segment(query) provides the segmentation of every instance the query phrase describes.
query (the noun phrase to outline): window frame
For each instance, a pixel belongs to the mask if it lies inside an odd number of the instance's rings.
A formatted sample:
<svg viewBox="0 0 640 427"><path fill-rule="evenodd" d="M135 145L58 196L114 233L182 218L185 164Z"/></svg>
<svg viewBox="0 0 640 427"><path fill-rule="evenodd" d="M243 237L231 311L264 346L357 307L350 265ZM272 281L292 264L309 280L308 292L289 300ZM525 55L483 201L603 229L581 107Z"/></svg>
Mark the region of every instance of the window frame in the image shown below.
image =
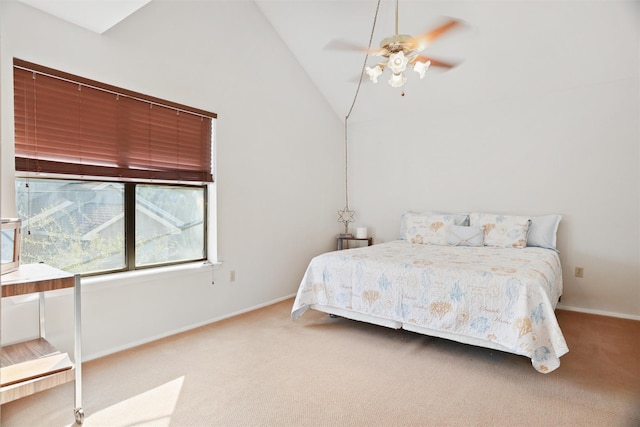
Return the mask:
<svg viewBox="0 0 640 427"><path fill-rule="evenodd" d="M165 184L133 181L124 183L124 191L125 255L125 269L118 271L133 271L198 262L203 262L208 260L208 212L209 208L208 201L208 184L197 185L194 183L187 184L183 183L163 183ZM136 197L136 185L161 186L166 187L166 186L186 188L200 188L203 193L203 248L203 254L202 258L179 261L171 261L140 266L136 265Z"/></svg>
<svg viewBox="0 0 640 427"><path fill-rule="evenodd" d="M156 268L171 267L199 263L211 263L212 255L210 249L213 237L210 232L213 228L209 226L213 219L210 207L210 200L215 183L178 182L164 181L165 182L138 180L119 180L106 177L90 177L67 175L49 174L44 175L24 172L16 173L16 179L30 179L64 181L110 183L123 184L124 256L124 267L85 273L78 273L83 277L94 277L112 274L149 270ZM136 208L136 201L135 194L137 185L142 185L163 187L200 188L203 193L203 254L202 258L177 261L172 261L136 266L136 218L135 214ZM23 240L27 233L22 233Z"/></svg>

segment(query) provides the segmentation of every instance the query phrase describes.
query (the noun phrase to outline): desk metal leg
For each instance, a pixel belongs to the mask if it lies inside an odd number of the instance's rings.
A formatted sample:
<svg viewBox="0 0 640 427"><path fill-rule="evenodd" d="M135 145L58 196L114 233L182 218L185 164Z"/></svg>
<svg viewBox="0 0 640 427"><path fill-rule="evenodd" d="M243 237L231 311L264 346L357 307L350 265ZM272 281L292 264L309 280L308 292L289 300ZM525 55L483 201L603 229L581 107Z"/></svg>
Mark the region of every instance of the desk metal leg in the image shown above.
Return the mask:
<svg viewBox="0 0 640 427"><path fill-rule="evenodd" d="M46 333L45 302L45 296L44 292L38 292L39 306L39 334L40 338L46 338Z"/></svg>
<svg viewBox="0 0 640 427"><path fill-rule="evenodd" d="M82 424L84 420L84 412L82 408L82 367L81 344L82 335L81 326L81 283L80 274L75 274L74 299L74 335L75 340L74 353L75 375L75 379L74 383L75 387L75 406L74 410L75 420L77 424Z"/></svg>

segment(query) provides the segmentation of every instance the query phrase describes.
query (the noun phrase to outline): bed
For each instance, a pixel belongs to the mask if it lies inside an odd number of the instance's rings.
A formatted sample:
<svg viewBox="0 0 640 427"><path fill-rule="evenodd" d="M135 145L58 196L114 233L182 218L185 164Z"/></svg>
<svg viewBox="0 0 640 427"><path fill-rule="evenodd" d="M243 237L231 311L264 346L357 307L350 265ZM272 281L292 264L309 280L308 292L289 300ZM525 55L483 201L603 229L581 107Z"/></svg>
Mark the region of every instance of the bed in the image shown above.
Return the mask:
<svg viewBox="0 0 640 427"><path fill-rule="evenodd" d="M468 344L504 351L528 357L536 371L547 373L559 368L561 357L568 349L554 312L562 292L562 270L558 253L555 249L555 234L559 217L520 217L480 214L429 214L409 213L402 216L401 239L372 246L325 253L312 259L300 284L291 313L293 320L302 316L309 308L346 318L453 340ZM522 224L524 234L513 232L515 223Z"/></svg>

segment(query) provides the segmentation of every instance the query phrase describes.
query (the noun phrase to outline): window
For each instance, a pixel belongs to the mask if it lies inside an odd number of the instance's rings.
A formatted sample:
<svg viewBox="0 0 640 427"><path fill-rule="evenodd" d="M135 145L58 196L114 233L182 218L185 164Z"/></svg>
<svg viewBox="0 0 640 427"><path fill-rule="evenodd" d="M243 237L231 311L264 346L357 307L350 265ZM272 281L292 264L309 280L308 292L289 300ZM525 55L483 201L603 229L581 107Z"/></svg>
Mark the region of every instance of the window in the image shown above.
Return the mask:
<svg viewBox="0 0 640 427"><path fill-rule="evenodd" d="M214 114L124 90L22 61L14 59L14 86L16 141L16 188L18 216L22 219L22 263L44 262L62 269L87 275L203 260L207 259L207 186L213 182L212 163L212 139Z"/></svg>
<svg viewBox="0 0 640 427"><path fill-rule="evenodd" d="M135 188L135 248L136 252L135 263L136 267L140 267L175 262L197 260L203 259L206 254L205 224L206 210L206 188L200 187L184 187L137 184Z"/></svg>
<svg viewBox="0 0 640 427"><path fill-rule="evenodd" d="M73 180L18 178L16 184L18 216L23 219L22 263L44 262L65 270L86 274L114 271L153 266L206 259L206 186L185 186ZM133 224L132 230L128 230L128 224ZM128 222L133 215L134 221Z"/></svg>

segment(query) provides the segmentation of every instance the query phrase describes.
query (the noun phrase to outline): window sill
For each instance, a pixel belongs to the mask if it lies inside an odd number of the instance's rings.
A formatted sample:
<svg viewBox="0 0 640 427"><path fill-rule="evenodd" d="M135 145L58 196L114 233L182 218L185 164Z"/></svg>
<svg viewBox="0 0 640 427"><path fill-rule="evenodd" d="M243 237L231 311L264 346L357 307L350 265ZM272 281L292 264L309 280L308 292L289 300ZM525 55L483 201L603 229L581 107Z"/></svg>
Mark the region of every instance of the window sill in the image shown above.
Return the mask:
<svg viewBox="0 0 640 427"><path fill-rule="evenodd" d="M220 266L222 262L216 261L199 261L177 265L158 267L132 271L120 272L82 278L81 282L83 287L90 287L101 284L111 284L115 286L120 286L129 284L129 283L141 280L151 280L156 277L168 278L175 277L182 277L191 272L195 273L202 272L212 272Z"/></svg>
<svg viewBox="0 0 640 427"><path fill-rule="evenodd" d="M179 279L183 279L185 275L191 273L208 272L211 274L222 265L221 261L199 261L197 262L132 271L107 274L82 278L81 283L84 292L96 289L104 290L105 288L126 286L141 280L152 280L155 278L160 278L165 279L175 277ZM32 294L6 298L8 300L17 305L38 300L38 294ZM63 289L49 294L48 298L73 294L71 289Z"/></svg>

